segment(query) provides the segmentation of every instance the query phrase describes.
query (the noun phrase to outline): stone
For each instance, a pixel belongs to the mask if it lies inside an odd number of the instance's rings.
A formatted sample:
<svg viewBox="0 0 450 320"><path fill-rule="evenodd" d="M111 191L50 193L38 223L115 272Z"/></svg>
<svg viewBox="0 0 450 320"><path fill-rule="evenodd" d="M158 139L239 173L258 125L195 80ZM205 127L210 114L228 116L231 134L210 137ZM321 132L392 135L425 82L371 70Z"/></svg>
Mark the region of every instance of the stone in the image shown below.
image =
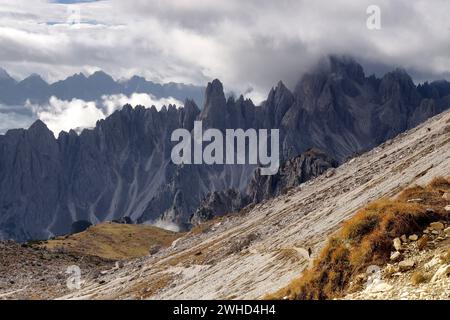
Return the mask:
<svg viewBox="0 0 450 320"><path fill-rule="evenodd" d="M450 236L450 227L449 227L445 229L444 232L446 235Z"/></svg>
<svg viewBox="0 0 450 320"><path fill-rule="evenodd" d="M326 178L330 178L334 176L335 174L335 169L331 169L327 170L326 174Z"/></svg>
<svg viewBox="0 0 450 320"><path fill-rule="evenodd" d="M413 268L414 268L415 264L414 260L409 259L407 260L402 261L397 265L399 266L399 270L403 272L410 270Z"/></svg>
<svg viewBox="0 0 450 320"><path fill-rule="evenodd" d="M396 267L394 265L388 264L384 270L384 275L388 277L390 277L395 273L398 271Z"/></svg>
<svg viewBox="0 0 450 320"><path fill-rule="evenodd" d="M403 243L407 243L408 241L407 237L405 236L407 235L402 235L400 238Z"/></svg>
<svg viewBox="0 0 450 320"><path fill-rule="evenodd" d="M149 255L154 255L158 253L162 248L161 246L157 245L153 245L149 250Z"/></svg>
<svg viewBox="0 0 450 320"><path fill-rule="evenodd" d="M450 212L450 205L448 205L444 208L446 210L444 211Z"/></svg>
<svg viewBox="0 0 450 320"><path fill-rule="evenodd" d="M426 229L422 232L425 234L429 234L430 232L430 230L428 229Z"/></svg>
<svg viewBox="0 0 450 320"><path fill-rule="evenodd" d="M408 239L411 241L417 241L418 240L418 236L415 234L411 235L410 235Z"/></svg>
<svg viewBox="0 0 450 320"><path fill-rule="evenodd" d="M444 279L450 275L450 265L444 265L440 267L433 276L431 280L431 282L436 282L440 280Z"/></svg>
<svg viewBox="0 0 450 320"><path fill-rule="evenodd" d="M446 192L442 197L444 200L450 201L450 193Z"/></svg>
<svg viewBox="0 0 450 320"><path fill-rule="evenodd" d="M375 279L365 290L366 293L374 293L390 291L393 287L389 284L379 279Z"/></svg>
<svg viewBox="0 0 450 320"><path fill-rule="evenodd" d="M397 251L395 252L393 252L390 257L391 262L392 261L396 261L401 257L401 253Z"/></svg>
<svg viewBox="0 0 450 320"><path fill-rule="evenodd" d="M440 222L435 222L431 223L429 227L431 230L440 231L444 229L444 224Z"/></svg>
<svg viewBox="0 0 450 320"><path fill-rule="evenodd" d="M424 267L426 271L430 271L432 269L437 265L440 264L441 259L437 257L433 257L430 261L425 264Z"/></svg>
<svg viewBox="0 0 450 320"><path fill-rule="evenodd" d="M402 244L400 238L395 238L393 241L393 245L396 250L396 251L400 251L402 248Z"/></svg>

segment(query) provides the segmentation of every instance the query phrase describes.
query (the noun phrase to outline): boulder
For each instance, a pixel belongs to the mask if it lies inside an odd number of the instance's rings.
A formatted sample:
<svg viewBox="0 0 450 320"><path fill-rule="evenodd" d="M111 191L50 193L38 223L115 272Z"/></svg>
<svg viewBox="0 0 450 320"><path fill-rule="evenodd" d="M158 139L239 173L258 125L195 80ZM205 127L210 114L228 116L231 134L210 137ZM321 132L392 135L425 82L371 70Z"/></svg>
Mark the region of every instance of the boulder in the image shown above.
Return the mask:
<svg viewBox="0 0 450 320"><path fill-rule="evenodd" d="M440 222L434 222L430 224L429 228L432 230L439 231L444 230L444 224Z"/></svg>
<svg viewBox="0 0 450 320"><path fill-rule="evenodd" d="M417 241L418 240L418 236L415 234L411 235L410 235L408 239L411 241Z"/></svg>
<svg viewBox="0 0 450 320"><path fill-rule="evenodd" d="M149 254L152 255L154 255L158 253L162 248L161 246L157 245L153 245L149 250Z"/></svg>
<svg viewBox="0 0 450 320"><path fill-rule="evenodd" d="M414 260L410 259L402 261L401 261L398 266L400 271L403 272L410 270L413 268L414 268L415 264Z"/></svg>
<svg viewBox="0 0 450 320"><path fill-rule="evenodd" d="M127 217L123 217L119 219L116 219L112 221L113 223L122 224L134 224L133 220L130 217L126 216Z"/></svg>
<svg viewBox="0 0 450 320"><path fill-rule="evenodd" d="M440 280L444 279L449 276L450 276L450 265L444 265L440 267L433 276L431 280L431 282L436 282Z"/></svg>
<svg viewBox="0 0 450 320"><path fill-rule="evenodd" d="M397 252L393 252L390 257L391 262L392 261L396 261L400 258L401 254L400 252L396 251Z"/></svg>
<svg viewBox="0 0 450 320"><path fill-rule="evenodd" d="M450 236L450 227L449 227L445 229L444 232L445 234Z"/></svg>
<svg viewBox="0 0 450 320"><path fill-rule="evenodd" d="M84 220L80 220L72 223L71 228L71 234L81 233L82 232L89 228L89 227L93 225L89 222Z"/></svg>
<svg viewBox="0 0 450 320"><path fill-rule="evenodd" d="M400 251L402 248L402 243L400 239L401 238L395 238L393 241L393 245L396 250L396 251Z"/></svg>

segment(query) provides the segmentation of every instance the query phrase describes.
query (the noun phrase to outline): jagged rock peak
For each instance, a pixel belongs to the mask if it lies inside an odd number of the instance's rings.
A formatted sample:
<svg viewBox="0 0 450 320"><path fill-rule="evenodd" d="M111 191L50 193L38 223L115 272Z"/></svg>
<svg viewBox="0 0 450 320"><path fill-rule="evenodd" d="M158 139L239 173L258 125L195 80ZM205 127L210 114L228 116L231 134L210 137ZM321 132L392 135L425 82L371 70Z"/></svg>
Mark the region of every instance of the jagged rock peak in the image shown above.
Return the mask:
<svg viewBox="0 0 450 320"><path fill-rule="evenodd" d="M365 77L364 71L362 66L358 63L357 63L355 59L349 56L342 56L332 55L328 57L329 66L332 73L336 73L340 75L347 76L355 80L362 81Z"/></svg>
<svg viewBox="0 0 450 320"><path fill-rule="evenodd" d="M285 85L282 81L279 81L276 87L273 87L270 92L267 100L269 101L270 100L275 98L279 98L277 100L282 97L287 96L292 96L292 94L291 92Z"/></svg>
<svg viewBox="0 0 450 320"><path fill-rule="evenodd" d="M189 113L199 113L200 111L200 110L197 105L194 101L195 100L190 99L186 99L184 103L184 109Z"/></svg>
<svg viewBox="0 0 450 320"><path fill-rule="evenodd" d="M223 116L219 113L224 110L226 106L226 98L224 93L224 89L222 84L217 78L207 85L205 93L205 102L201 117L202 119L209 118L213 121L218 121Z"/></svg>
<svg viewBox="0 0 450 320"><path fill-rule="evenodd" d="M38 119L29 127L28 131L31 132L36 132L49 131L48 127L47 126L44 122L39 119Z"/></svg>
<svg viewBox="0 0 450 320"><path fill-rule="evenodd" d="M220 80L216 79L212 80L214 81L208 83L206 91L206 94L210 94L219 93L217 94L223 93L223 85Z"/></svg>
<svg viewBox="0 0 450 320"><path fill-rule="evenodd" d="M0 67L0 80L3 79L12 79L12 78L5 69L4 69Z"/></svg>
<svg viewBox="0 0 450 320"><path fill-rule="evenodd" d="M217 79L216 79L209 83L208 84L205 93L205 108L209 106L211 103L218 102L215 100L219 99L224 101L225 103L225 98L224 89L222 83Z"/></svg>
<svg viewBox="0 0 450 320"><path fill-rule="evenodd" d="M21 83L28 83L26 82L48 85L48 83L38 74L34 73L28 76L28 77L21 81Z"/></svg>
<svg viewBox="0 0 450 320"><path fill-rule="evenodd" d="M114 81L114 79L108 74L103 71L99 70L90 75L89 78L92 79L98 80L99 79L110 80Z"/></svg>

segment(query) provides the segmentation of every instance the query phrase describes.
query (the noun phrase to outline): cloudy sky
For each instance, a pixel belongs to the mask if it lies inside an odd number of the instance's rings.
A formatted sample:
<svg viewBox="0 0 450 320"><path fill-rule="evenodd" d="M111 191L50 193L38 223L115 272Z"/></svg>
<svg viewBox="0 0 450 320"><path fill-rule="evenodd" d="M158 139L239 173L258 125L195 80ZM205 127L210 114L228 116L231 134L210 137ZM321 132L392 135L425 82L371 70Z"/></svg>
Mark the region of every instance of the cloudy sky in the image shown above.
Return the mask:
<svg viewBox="0 0 450 320"><path fill-rule="evenodd" d="M220 78L228 90L247 93L256 100L263 98L271 86L283 79L291 88L297 79L322 56L331 53L352 55L364 65L368 71L380 74L399 65L407 69L417 82L432 79L450 79L450 0L372 0L368 1L340 0L329 1L281 0L111 0L82 2L71 0L52 1L38 0L0 0L0 66L18 79L33 73L39 73L48 81L54 81L80 71L88 73L101 69L118 79L137 74L158 82L172 81L204 85L213 78ZM381 10L381 30L368 30L366 23L369 16L366 11L369 5L377 5Z"/></svg>

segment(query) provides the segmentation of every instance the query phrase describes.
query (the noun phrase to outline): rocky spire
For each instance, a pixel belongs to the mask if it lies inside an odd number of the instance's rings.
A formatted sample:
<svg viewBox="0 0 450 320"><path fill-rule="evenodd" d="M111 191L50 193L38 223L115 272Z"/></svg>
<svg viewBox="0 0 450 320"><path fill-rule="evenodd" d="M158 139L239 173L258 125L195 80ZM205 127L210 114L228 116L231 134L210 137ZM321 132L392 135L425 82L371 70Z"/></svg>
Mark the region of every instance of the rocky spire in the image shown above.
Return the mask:
<svg viewBox="0 0 450 320"><path fill-rule="evenodd" d="M227 112L226 104L226 100L222 83L217 79L216 79L208 84L205 93L205 104L201 114L200 113L200 118L204 123L207 127L224 128L224 123L223 121Z"/></svg>

